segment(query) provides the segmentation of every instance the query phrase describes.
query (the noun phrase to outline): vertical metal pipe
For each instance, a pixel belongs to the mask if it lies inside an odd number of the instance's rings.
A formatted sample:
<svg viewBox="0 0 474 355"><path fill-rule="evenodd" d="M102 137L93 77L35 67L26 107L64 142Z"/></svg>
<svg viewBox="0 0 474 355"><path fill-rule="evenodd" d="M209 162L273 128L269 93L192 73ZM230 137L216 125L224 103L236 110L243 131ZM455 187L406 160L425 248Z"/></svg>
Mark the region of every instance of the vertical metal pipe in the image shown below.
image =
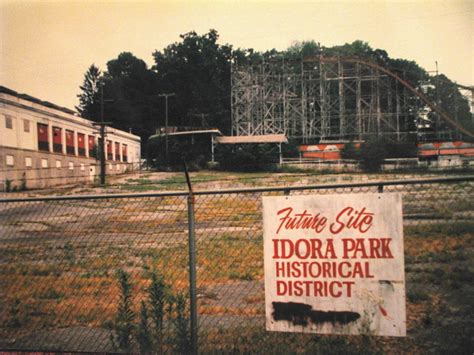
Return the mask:
<svg viewBox="0 0 474 355"><path fill-rule="evenodd" d="M361 81L360 64L356 62L356 97L357 123L358 139L361 140L362 138L363 130L362 123L362 119L361 92Z"/></svg>
<svg viewBox="0 0 474 355"><path fill-rule="evenodd" d="M188 172L186 161L184 163L185 173L189 191L189 194L187 199L188 211L188 234L189 256L189 282L190 304L191 348L192 354L198 354L198 330L197 307L196 282L196 255L195 232L195 218L194 209L195 201L191 183Z"/></svg>
<svg viewBox="0 0 474 355"><path fill-rule="evenodd" d="M100 127L100 170L100 181L101 185L105 185L106 177L106 164L105 159L106 161L105 152L105 148L106 144L105 137L105 126L103 123Z"/></svg>
<svg viewBox="0 0 474 355"><path fill-rule="evenodd" d="M346 139L346 132L345 111L345 107L344 84L344 70L343 65L339 59L338 64L338 79L339 101L339 135L341 140Z"/></svg>

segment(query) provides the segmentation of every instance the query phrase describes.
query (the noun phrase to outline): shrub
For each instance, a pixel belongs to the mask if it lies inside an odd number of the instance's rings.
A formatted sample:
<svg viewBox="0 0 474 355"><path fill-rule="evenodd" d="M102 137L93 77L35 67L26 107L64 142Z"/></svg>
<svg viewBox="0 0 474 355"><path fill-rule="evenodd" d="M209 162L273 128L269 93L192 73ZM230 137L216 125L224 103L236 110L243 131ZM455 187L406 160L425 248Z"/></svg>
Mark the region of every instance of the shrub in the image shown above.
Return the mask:
<svg viewBox="0 0 474 355"><path fill-rule="evenodd" d="M120 292L120 300L118 309L114 324L115 336L112 336L112 341L115 347L121 350L128 352L131 350L131 343L134 326L133 322L135 317L135 315L132 309L132 287L129 274L122 270L117 270L117 277L119 282Z"/></svg>
<svg viewBox="0 0 474 355"><path fill-rule="evenodd" d="M151 311L151 317L153 322L155 333L154 337L158 352L162 349L163 341L163 323L165 311L165 306L168 301L168 288L165 284L162 276L154 272L151 276L151 282L150 286L148 290L149 296L149 300Z"/></svg>
<svg viewBox="0 0 474 355"><path fill-rule="evenodd" d="M242 144L238 145L221 145L216 148L216 159L219 163L220 167L225 170L236 171L258 171L267 170L273 164L278 162L279 156L278 147L274 144Z"/></svg>
<svg viewBox="0 0 474 355"><path fill-rule="evenodd" d="M375 172L380 170L385 158L387 157L386 143L380 138L370 138L361 145L360 152L360 164L363 170L367 172Z"/></svg>
<svg viewBox="0 0 474 355"><path fill-rule="evenodd" d="M176 348L177 352L184 354L189 354L191 349L190 338L190 333L189 324L188 320L186 316L188 310L186 306L186 299L185 295L181 293L175 297L175 308L176 316L174 320L175 330L176 328L175 340Z"/></svg>
<svg viewBox="0 0 474 355"><path fill-rule="evenodd" d="M152 348L152 343L148 321L148 311L146 305L144 301L141 302L140 320L138 328L137 337L138 342L140 350L140 353L147 353L151 352Z"/></svg>
<svg viewBox="0 0 474 355"><path fill-rule="evenodd" d="M350 142L345 144L343 148L341 150L341 157L342 159L353 160L359 160L360 158L360 151L356 147L353 141Z"/></svg>

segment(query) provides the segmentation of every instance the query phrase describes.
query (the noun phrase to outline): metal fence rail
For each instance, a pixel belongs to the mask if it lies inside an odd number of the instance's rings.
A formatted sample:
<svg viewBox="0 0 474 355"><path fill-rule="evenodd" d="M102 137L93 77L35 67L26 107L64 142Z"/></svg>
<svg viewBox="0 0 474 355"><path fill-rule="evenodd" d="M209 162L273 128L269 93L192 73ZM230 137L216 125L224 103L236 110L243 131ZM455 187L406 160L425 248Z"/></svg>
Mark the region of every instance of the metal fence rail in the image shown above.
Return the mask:
<svg viewBox="0 0 474 355"><path fill-rule="evenodd" d="M189 262L188 237L190 222L188 194L184 192L123 195L76 196L0 200L0 350L82 351L191 352L189 317ZM417 235L436 225L444 226L463 225L472 231L474 212L474 176L455 178L306 186L302 187L265 188L194 192L194 226L196 249L197 302L199 350L203 352L214 351L322 351L326 345L318 337L300 334L282 334L266 333L264 329L263 249L261 210L261 196L266 195L330 194L347 193L381 193L400 192L403 196L405 234Z"/></svg>

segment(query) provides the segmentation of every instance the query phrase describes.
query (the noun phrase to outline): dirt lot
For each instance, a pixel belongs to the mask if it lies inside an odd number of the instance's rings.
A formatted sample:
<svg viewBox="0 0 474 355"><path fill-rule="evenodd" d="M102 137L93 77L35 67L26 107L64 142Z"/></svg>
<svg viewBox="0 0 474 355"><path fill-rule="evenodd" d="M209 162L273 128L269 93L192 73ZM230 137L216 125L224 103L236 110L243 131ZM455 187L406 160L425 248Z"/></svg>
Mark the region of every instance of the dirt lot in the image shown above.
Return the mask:
<svg viewBox="0 0 474 355"><path fill-rule="evenodd" d="M405 249L408 329L406 338L318 336L268 333L264 331L263 255L260 208L260 194L242 194L199 196L196 201L198 296L201 348L204 352L220 350L244 352L267 351L271 352L392 353L473 353L474 270L472 261L474 256L474 184L469 183L397 186L385 190L402 192L404 200ZM137 323L141 300L146 300L151 273L158 270L174 295L186 291L188 286L187 213L185 196L166 196L119 199L51 201L1 204L0 210L0 349L19 349L86 351L114 351L110 341L120 297L116 271L124 270L131 276L134 315ZM213 181L204 173L194 173L192 177L198 189L218 189L233 186L251 186L275 184L315 184L369 180L407 178L394 175L318 175L226 174ZM184 189L183 175L171 173L141 173L136 175L120 177L108 188L81 187L29 192L33 196L57 194L93 194L101 192L142 192ZM377 191L359 188L352 190L342 189L323 191L328 193ZM172 328L174 324L170 313L168 327Z"/></svg>

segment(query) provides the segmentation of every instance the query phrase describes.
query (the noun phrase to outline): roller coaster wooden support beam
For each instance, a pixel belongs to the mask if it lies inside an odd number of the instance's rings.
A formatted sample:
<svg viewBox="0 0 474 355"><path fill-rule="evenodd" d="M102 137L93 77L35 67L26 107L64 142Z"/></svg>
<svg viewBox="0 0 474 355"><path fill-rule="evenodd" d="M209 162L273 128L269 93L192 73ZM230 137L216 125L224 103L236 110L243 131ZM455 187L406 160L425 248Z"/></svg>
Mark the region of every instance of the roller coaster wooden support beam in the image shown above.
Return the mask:
<svg viewBox="0 0 474 355"><path fill-rule="evenodd" d="M331 57L313 56L304 58L303 62L337 63L341 61L346 62L365 65L381 72L393 78L400 83L418 97L431 109L438 114L447 122L461 132L470 137L474 138L474 133L466 129L457 122L439 107L430 100L422 93L415 88L407 81L401 78L396 74L385 68L375 63L357 58L351 57Z"/></svg>

